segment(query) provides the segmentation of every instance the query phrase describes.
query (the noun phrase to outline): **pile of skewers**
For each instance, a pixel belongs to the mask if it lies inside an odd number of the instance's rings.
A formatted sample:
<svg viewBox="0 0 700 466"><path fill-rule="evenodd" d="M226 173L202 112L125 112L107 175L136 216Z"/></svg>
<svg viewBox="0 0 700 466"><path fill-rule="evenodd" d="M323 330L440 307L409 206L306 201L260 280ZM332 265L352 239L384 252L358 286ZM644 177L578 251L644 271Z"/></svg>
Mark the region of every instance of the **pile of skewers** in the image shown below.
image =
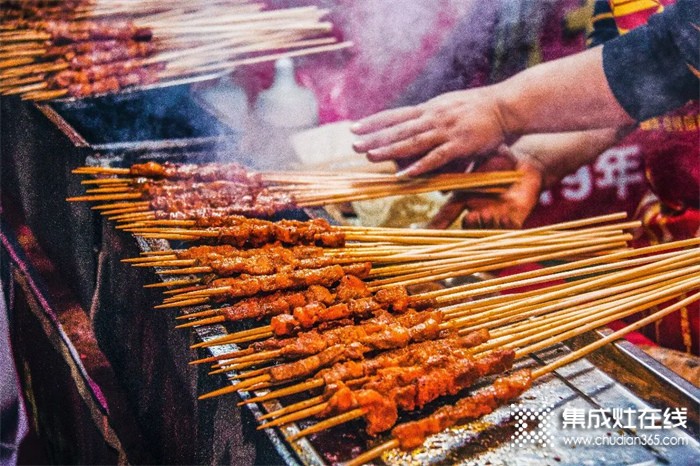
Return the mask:
<svg viewBox="0 0 700 466"><path fill-rule="evenodd" d="M99 177L83 182L91 186L85 196L73 197L68 201L84 201L103 202L94 208L111 219L122 222L140 222L138 226L166 227L195 226L202 228L226 225L230 215L244 215L250 217L270 217L282 211L298 208L392 196L453 189L498 192L520 177L516 172L446 174L433 177L402 180L390 175L362 173L352 174L269 172L253 173L236 164L177 165L149 162L128 168L84 167L76 169L74 173ZM197 234L197 230L191 230L186 236ZM174 231L171 239L178 239Z"/></svg>
<svg viewBox="0 0 700 466"><path fill-rule="evenodd" d="M219 76L239 66L290 57L338 50L352 46L349 42L337 43L337 39L331 35L332 25L321 20L327 11L312 7L262 11L263 4L235 0L212 2L200 1L168 3L166 8L162 2L123 2L101 6L55 4L44 11L32 2L16 2L18 7L3 13L0 54L0 90L4 95L21 94L24 99L47 100L68 96L81 98L132 89L140 89L153 84L164 86Z"/></svg>
<svg viewBox="0 0 700 466"><path fill-rule="evenodd" d="M538 369L504 375L516 361L555 344L687 294L700 286L700 253L697 239L635 250L620 249L626 238L622 231L635 223L600 224L621 218L616 215L529 230L502 232L419 232L399 238L393 230L368 227L346 244L347 236L335 235L333 241L318 241L323 234L359 232L311 222L288 222L278 227L301 240L285 241L282 234L269 236L270 244L242 250L228 246L199 246L178 252L165 251L125 260L137 266L157 267L163 275L187 273L202 276L191 282L174 284L161 308L186 307L216 302L224 307L187 309L179 319L188 321L182 328L227 321L264 320L270 324L235 332L195 345L200 348L236 344L239 349L198 360L194 364L213 363L211 374L228 373L235 383L200 397L207 398L237 391L257 393L245 403L273 400L310 391L316 395L264 415L262 429L317 418L323 419L291 435L293 441L361 417L370 436L390 431L392 439L351 463L360 464L391 448L413 449L427 437L459 422L478 418L526 391L533 381L646 323L651 322L700 298L695 294L604 340ZM437 251L455 253L466 270L486 270L559 257L578 258L564 264L440 290L410 294L405 285L461 275L457 267L443 275L434 273L443 259ZM418 420L397 425L402 412L417 411L436 400L488 382L496 374L499 378L451 406L444 406ZM547 248L509 261L509 251L543 246ZM392 268L390 284L371 273ZM416 270L428 272L422 278L403 280L403 276L413 276ZM556 243L568 244L568 249L556 253ZM600 239L593 247L585 242ZM379 246L388 248L371 255ZM319 248L324 242L334 247Z"/></svg>
<svg viewBox="0 0 700 466"><path fill-rule="evenodd" d="M311 190L328 189L319 176L248 172L237 165L170 165L144 164L125 169L82 168L77 172L97 177L83 183L99 186L82 201L114 201L96 208L121 223L118 227L145 238L181 241L187 248L143 253L140 257L123 260L137 267L153 267L165 280L145 286L164 289L164 299L157 309L181 309L182 328L225 323L230 332L192 346L211 349L214 355L196 360L192 364L212 364L210 374L227 374L230 384L199 397L203 399L239 392L251 394L243 403L264 402L302 396L302 400L288 403L261 416L261 429L277 427L287 430L292 441L362 418L366 433L387 440L347 464L362 464L393 448L414 449L429 436L451 426L477 419L527 391L536 380L616 339L700 299L700 238L637 249L626 249L629 233L639 222L625 222L623 213L524 230L474 230L444 231L332 226L323 220L275 222L232 215L215 207L190 206L186 201L173 201L169 210L155 216L152 204L137 187L149 182L177 190L180 182L192 190L198 184L230 182L289 192L288 187L304 184ZM512 371L534 353L623 318L636 316L657 306L666 306L620 331L541 367ZM419 287L430 283L544 261L565 261L545 268L427 291ZM464 396L454 405L435 406L449 396ZM420 417L401 423L407 412L418 412ZM390 182L376 175L368 184ZM330 178L336 189L343 177ZM362 180L343 179L351 185ZM347 199L348 192L333 198Z"/></svg>

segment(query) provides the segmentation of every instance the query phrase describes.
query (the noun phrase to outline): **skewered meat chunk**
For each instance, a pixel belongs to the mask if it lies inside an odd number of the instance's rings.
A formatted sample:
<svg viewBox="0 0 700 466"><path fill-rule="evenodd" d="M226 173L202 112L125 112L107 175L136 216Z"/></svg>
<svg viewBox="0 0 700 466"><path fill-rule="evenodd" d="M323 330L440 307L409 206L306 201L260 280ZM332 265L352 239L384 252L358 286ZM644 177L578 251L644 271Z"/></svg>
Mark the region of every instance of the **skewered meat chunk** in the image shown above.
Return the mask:
<svg viewBox="0 0 700 466"><path fill-rule="evenodd" d="M239 248L246 247L260 247L267 244L277 242L290 245L314 245L337 248L344 246L345 242L344 232L329 225L327 221L320 219L316 219L305 222L284 221L274 222L258 219L250 219L225 213L225 209L221 209L219 217L227 219L228 225L210 230L218 236L205 238L208 241L224 245L231 245ZM191 216L204 216L212 214L212 208L203 208L200 210L171 213L155 212L156 218L185 220Z"/></svg>
<svg viewBox="0 0 700 466"><path fill-rule="evenodd" d="M402 315L396 316L380 311L372 318L355 325L335 328L323 333L316 330L301 333L292 338L286 338L282 339L274 338L254 343L250 346L256 350L280 350L282 356L289 357L301 357L313 355L331 346L351 341L360 342L375 349L391 349L405 346L410 341L420 341L438 338L441 333L439 326L440 319L439 312L409 312Z"/></svg>
<svg viewBox="0 0 700 466"><path fill-rule="evenodd" d="M68 93L74 97L84 97L117 91L128 86L143 85L157 82L158 78L153 69L149 68L136 68L131 71L121 74L114 75L97 80L92 80L90 75L73 75L69 78L82 81L67 86ZM101 71L93 71L96 73L101 73L111 71L116 71L125 61L113 67L112 64L99 65L107 68ZM63 81L54 80L53 85L58 85Z"/></svg>
<svg viewBox="0 0 700 466"><path fill-rule="evenodd" d="M116 22L117 21L103 22L85 21L81 22L69 21L52 21L46 23L44 28L51 37L54 44L59 45L74 42L108 40L124 40L147 41L152 39L152 31L148 28L137 27L132 21Z"/></svg>
<svg viewBox="0 0 700 466"><path fill-rule="evenodd" d="M414 421L404 423L397 426L392 430L392 436L399 441L400 449L409 450L420 446L429 435L435 434L459 423L475 419L492 412L497 408L507 402L518 397L531 386L532 380L530 372L525 370L517 372L511 375L498 378L491 385L479 390L475 393L458 401L455 405L441 407L432 414L424 418Z"/></svg>
<svg viewBox="0 0 700 466"><path fill-rule="evenodd" d="M67 88L72 85L79 84L88 84L101 81L109 78L128 74L142 68L140 64L134 61L124 61L126 62L113 63L98 65L82 70L63 70L49 77L47 81L51 88ZM153 68L152 72L157 71L157 68Z"/></svg>
<svg viewBox="0 0 700 466"><path fill-rule="evenodd" d="M177 180L211 181L220 180L236 181L246 183L261 184L260 174L251 174L241 165L234 163L221 164L217 163L212 163L199 165L195 164L175 164L168 162L161 164L154 162L148 162L143 164L133 164L130 170L132 176L139 176L159 179L163 178Z"/></svg>
<svg viewBox="0 0 700 466"><path fill-rule="evenodd" d="M312 285L303 291L278 291L269 295L249 298L241 301L232 306L223 308L223 313L227 320L233 321L251 318L259 319L268 316L286 313L290 314L295 307L302 306L312 300L328 304L333 303L334 297L328 289L319 285Z"/></svg>
<svg viewBox="0 0 700 466"><path fill-rule="evenodd" d="M143 58L148 56L155 52L155 45L149 42L134 42L132 41L126 44L120 42L119 45L106 50L94 50L76 55L70 59L69 63L72 69L77 70L86 69L91 67L97 65L120 61L133 60L137 58Z"/></svg>
<svg viewBox="0 0 700 466"><path fill-rule="evenodd" d="M230 245L222 245L212 246L208 245L196 246L190 248L176 253L178 259L189 259L202 260L197 265L207 265L209 260L213 260L229 258L241 258L254 257L260 255L269 255L273 257L286 257L290 255L298 259L304 259L322 256L324 251L321 247L301 245L290 247L283 246L278 243L271 244L266 244L260 248L244 249L236 248Z"/></svg>
<svg viewBox="0 0 700 466"><path fill-rule="evenodd" d="M286 289L297 289L314 285L330 286L334 284L347 274L361 276L367 276L371 267L371 263L350 264L343 267L336 265L314 269L304 269L270 275L253 276L249 275L242 275L236 278L223 278L215 280L211 283L212 288L227 287L229 289L216 294L212 297L215 302L223 302L229 299Z"/></svg>
<svg viewBox="0 0 700 466"><path fill-rule="evenodd" d="M354 342L334 345L315 355L295 361L276 366L270 369L271 380L278 382L287 381L302 377L314 375L319 370L332 364L332 367L321 370L315 377L322 379L327 387L327 391L333 391L337 382L359 379L373 375L381 368L418 365L437 354L449 354L458 349L471 348L488 340L489 336L488 331L482 330L473 332L464 337L453 336L448 338L412 343L407 346L381 353L373 358L362 359L366 353L370 352L373 348L360 342Z"/></svg>
<svg viewBox="0 0 700 466"><path fill-rule="evenodd" d="M45 54L47 56L63 56L70 59L77 55L89 53L97 51L108 51L123 46L127 47L137 42L129 41L105 40L107 41L90 41L74 43L61 46L57 46L51 45L51 42L47 42L47 46Z"/></svg>
<svg viewBox="0 0 700 466"><path fill-rule="evenodd" d="M483 329L468 334L462 337L452 336L435 340L429 340L413 343L407 346L382 353L373 358L359 361L349 361L335 365L318 373L317 377L322 378L326 386L331 386L334 382L363 378L374 374L380 369L386 367L417 365L434 355L452 352L457 349L471 348L486 342L490 336L487 330Z"/></svg>
<svg viewBox="0 0 700 466"><path fill-rule="evenodd" d="M299 307L294 308L292 315L279 315L272 318L271 325L273 333L277 336L283 336L288 335L300 329L309 329L319 322L326 322L350 317L357 318L365 318L378 311L384 311L398 313L407 312L410 301L404 287L394 287L382 290L388 293L378 292L375 296L371 295L365 284L358 278L353 275L346 275L339 285L334 303L329 308L325 303L311 302Z"/></svg>
<svg viewBox="0 0 700 466"><path fill-rule="evenodd" d="M154 209L157 219L167 219L186 220L205 217L224 217L234 215L244 215L250 217L270 217L278 213L295 207L294 199L284 192L277 192L273 194L268 193L266 189L249 191L251 190L243 189L235 196L228 194L227 198L221 195L205 198L193 193L186 197L182 196L171 197L167 196L150 198L152 211Z"/></svg>
<svg viewBox="0 0 700 466"><path fill-rule="evenodd" d="M365 411L364 417L367 424L367 431L371 436L392 428L398 419L398 410L411 411L422 407L441 396L453 395L475 383L477 379L484 376L503 372L511 367L514 359L514 352L510 350L497 350L477 358L472 358L468 353L458 350L448 355L440 355L430 359L419 365L407 367L391 367L381 369L358 389L352 390L342 382L338 382L338 389L330 396L326 409L320 413L320 417L346 412L352 409L361 408Z"/></svg>

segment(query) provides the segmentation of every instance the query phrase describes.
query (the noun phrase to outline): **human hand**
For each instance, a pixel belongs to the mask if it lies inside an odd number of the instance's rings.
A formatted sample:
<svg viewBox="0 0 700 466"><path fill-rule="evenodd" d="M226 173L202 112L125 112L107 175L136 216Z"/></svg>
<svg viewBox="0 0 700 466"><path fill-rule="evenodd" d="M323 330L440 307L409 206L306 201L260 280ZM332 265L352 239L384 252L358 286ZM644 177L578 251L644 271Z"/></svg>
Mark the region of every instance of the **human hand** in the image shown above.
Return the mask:
<svg viewBox="0 0 700 466"><path fill-rule="evenodd" d="M353 146L357 152L367 152L368 159L374 162L390 160L400 160L417 156L423 156L396 174L399 176L417 176L436 169L458 158L487 154L496 149L508 136L501 119L498 100L491 88L486 87L444 94L417 106L405 107L384 111L356 122L350 129L356 134L362 136Z"/></svg>
<svg viewBox="0 0 700 466"><path fill-rule="evenodd" d="M510 170L517 169L522 175L522 179L513 184L503 193L499 195L492 195L455 191L429 223L428 228L444 229L453 224L466 209L467 212L462 219L462 227L467 229L480 228L496 228L509 229L520 228L528 216L537 204L542 184L542 174L539 169L531 164L526 160L516 160L510 149L505 146L501 146L496 154L492 156L475 170L481 172Z"/></svg>

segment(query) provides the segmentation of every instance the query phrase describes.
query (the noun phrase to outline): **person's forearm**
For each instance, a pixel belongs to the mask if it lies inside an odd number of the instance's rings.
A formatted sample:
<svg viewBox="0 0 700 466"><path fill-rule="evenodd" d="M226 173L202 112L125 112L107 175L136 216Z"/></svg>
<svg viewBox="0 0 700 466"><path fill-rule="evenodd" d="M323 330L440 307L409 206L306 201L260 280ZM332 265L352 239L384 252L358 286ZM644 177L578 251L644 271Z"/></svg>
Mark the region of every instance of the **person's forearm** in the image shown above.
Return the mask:
<svg viewBox="0 0 700 466"><path fill-rule="evenodd" d="M633 124L634 120L623 109L612 94L603 70L601 48L599 47L572 56L541 64L526 70L501 83L490 87L498 102L498 110L503 128L508 135L513 136L536 133L577 131L598 128L618 127Z"/></svg>
<svg viewBox="0 0 700 466"><path fill-rule="evenodd" d="M512 154L520 161L525 161L537 169L542 175L544 188L550 187L564 177L576 171L582 166L595 160L598 155L612 146L630 131L632 127L625 128L606 128L577 132L536 134L524 136L514 143L510 149Z"/></svg>

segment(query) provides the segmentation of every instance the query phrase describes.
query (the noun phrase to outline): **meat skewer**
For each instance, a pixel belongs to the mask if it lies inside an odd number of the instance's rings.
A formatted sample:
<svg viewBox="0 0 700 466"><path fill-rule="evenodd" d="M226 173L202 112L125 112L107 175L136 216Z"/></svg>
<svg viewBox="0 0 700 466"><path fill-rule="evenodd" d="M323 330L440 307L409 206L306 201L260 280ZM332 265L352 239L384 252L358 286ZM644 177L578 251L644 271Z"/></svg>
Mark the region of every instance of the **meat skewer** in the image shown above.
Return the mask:
<svg viewBox="0 0 700 466"><path fill-rule="evenodd" d="M440 328L440 315L428 312L410 312L397 316L384 312L361 324L335 328L322 333L314 330L301 333L294 338L280 339L272 339L256 343L247 350L242 352L243 356L237 359L238 363L258 362L278 357L299 358L317 355L327 349L347 341L354 341L361 344L360 352L364 351L404 347L411 341L419 341L435 339L445 334ZM290 373L278 368L274 374L266 374L246 380L245 385L253 386L263 382L269 382L275 377L280 377L279 382ZM220 389L202 396L206 398L240 390L243 384Z"/></svg>
<svg viewBox="0 0 700 466"><path fill-rule="evenodd" d="M351 380L364 378L373 375L379 368L394 367L419 364L434 355L441 354L459 349L466 349L476 347L489 340L489 332L485 330L478 330L462 336L452 335L438 339L412 343L405 347L384 352L370 359L350 360L343 362L336 362L333 366L315 373L314 369L305 368L301 375L316 376L303 384L284 388L256 397L245 400L242 404L254 403L286 396L315 388L331 385L338 382L347 382ZM282 377L277 378L290 380L294 378L290 376ZM287 369L277 369L282 372ZM297 364L304 364L303 360Z"/></svg>
<svg viewBox="0 0 700 466"><path fill-rule="evenodd" d="M287 289L297 289L314 285L331 286L347 274L351 274L361 278L366 277L371 267L371 263L360 263L342 266L334 265L316 269L294 270L287 272L270 275L250 276L242 276L238 278L225 278L214 280L211 284L211 288L181 294L176 296L168 303L156 306L158 309L182 306L183 301L188 303L192 300L204 299L200 302L224 302L230 299L250 296L262 292L269 292Z"/></svg>
<svg viewBox="0 0 700 466"><path fill-rule="evenodd" d="M376 292L380 301L407 301L409 306L418 309L444 306L496 292L502 292L507 290L535 284L592 275L645 264L669 257L678 257L682 255L681 251L663 254L657 252L670 247L663 248L653 247L657 256L645 256L649 249L639 249L613 255L602 265L584 265L605 262L605 257L581 261L581 266L576 268L576 262L563 267L556 266L549 274L546 269L536 273L528 272L511 276L506 279L500 278L488 280L451 289L451 293L431 292L409 296L405 288L401 287L384 288ZM178 319L205 317L201 320L194 320L180 327L186 327L251 318L259 319L280 314L294 314L295 308L283 302L280 312L272 312L265 309L264 301L259 304L256 298L227 308L212 309L178 317ZM237 343L269 337L275 333L271 322L270 326L257 327L257 329L227 335L221 339L220 343ZM313 322L328 320L321 307L316 314L316 309L299 310L299 314L312 312L305 318ZM451 312L449 307L445 308L446 314L455 317L459 315ZM697 244L699 239L684 241L688 245ZM616 260L622 257L630 257L643 256L637 259ZM207 346L219 343L213 339ZM308 328L308 324L300 323L300 327ZM242 313L237 308L246 309ZM365 289L367 284L361 283ZM570 271L558 272L563 269ZM368 295L372 293L367 289Z"/></svg>
<svg viewBox="0 0 700 466"><path fill-rule="evenodd" d="M517 350L516 357L520 358L564 340L592 330L615 320L636 314L653 306L663 303L676 296L686 293L699 285L697 273L694 278L685 279L679 282L674 277L663 285L644 289L623 299L588 303L584 306L585 312L574 308L558 315L553 315L534 323L526 319L521 323L495 331L496 339L492 343L480 345L477 349L480 353L495 348ZM268 369L254 371L251 378L238 385L217 391L208 396L214 396L236 390L256 389L273 379ZM312 389L322 385L317 380L285 388L265 395L266 399ZM459 334L477 335L473 332L485 330L463 327ZM253 357L258 363L262 357L267 357L267 354ZM303 361L295 364L304 365Z"/></svg>
<svg viewBox="0 0 700 466"><path fill-rule="evenodd" d="M489 375L501 373L511 368L514 360L515 352L506 350L498 350L473 358L466 352L457 349L452 353L434 357L419 366L380 369L361 386L351 390L342 382L338 382L339 388L335 389L325 403L282 417L259 426L260 429L281 425L315 415L326 417L332 414L340 414L345 422L358 417L364 417L367 424L367 431L371 436L387 430L396 423L399 411L413 411L442 396L453 395L474 384L478 379ZM291 438L295 440L308 434L306 428ZM333 422L337 423L338 419L334 417Z"/></svg>
<svg viewBox="0 0 700 466"><path fill-rule="evenodd" d="M320 323L349 318L354 319L365 318L378 311L383 310L394 313L402 313L411 308L423 310L432 306L435 301L418 297L410 299L404 287L393 287L381 290L375 293L370 292L365 283L354 275L344 275L335 290L322 289L325 294L319 299L319 292L311 288L306 292L279 292L261 297L254 297L246 299L228 307L217 309L217 315L207 318L203 321L197 320L178 326L182 328L227 321L235 321L245 319L260 319L271 316L271 324L254 332L260 340L264 334L278 336L287 336L304 329L309 329ZM242 335L233 335L234 340L240 336L251 335L251 331L247 331Z"/></svg>
<svg viewBox="0 0 700 466"><path fill-rule="evenodd" d="M85 75L73 77L70 85L65 85L66 76L56 79L50 74L46 80L3 89L4 94L22 94L22 99L47 100L67 96L79 98L117 92L127 89L142 89L155 83L164 86L192 80L211 79L242 65L271 61L287 56L299 56L345 49L353 44L348 42L338 43L335 36L329 35L333 25L320 19L328 12L312 6L260 12L261 5L227 5L223 15L207 9L217 4L204 5L187 5L183 11L171 6L175 14L135 17L136 5L132 5L132 11L124 12L121 7L102 15L93 9L77 14L69 9L59 16L41 14L31 21L17 20L9 24L10 31L0 32L0 39L11 46L3 50L6 57L14 61L5 62L0 77L17 76L34 76L38 73L53 73L70 68ZM103 70L92 70L94 66L123 64L132 61L129 72L121 71L118 81L115 74L104 76ZM133 20L122 20L124 13L132 15ZM169 7L159 7L160 11L167 12ZM102 20L87 19L91 15ZM100 42L110 42L109 47Z"/></svg>
<svg viewBox="0 0 700 466"><path fill-rule="evenodd" d="M211 167L203 166L203 176L207 181L196 181L188 166L180 170L176 167L159 166L148 170L139 166L133 169L134 173L145 172L155 175L169 171L173 178L146 182L131 182L126 185L114 185L93 189L85 196L71 197L68 201L119 201L118 207L107 205L100 206L101 213L115 220L190 220L203 217L223 217L234 214L259 217L268 217L280 211L307 205L312 206L321 203L335 203L348 200L372 199L389 195L418 193L449 189L470 189L477 190L499 188L514 181L520 177L514 172L503 173L447 175L421 179L399 180L395 178L370 186L350 178L348 184L335 186L320 178L314 183L283 184L278 180L272 185L265 182L265 174L250 175L244 178L239 167L224 167L218 171ZM212 181L211 176L226 176L237 180L221 179ZM148 233L162 231L146 229L137 232ZM108 78L113 81L118 80L119 75ZM132 205L120 201L135 200ZM309 192L321 192L310 197ZM189 176L184 179L177 179L181 176ZM168 233L180 233L173 231L164 231Z"/></svg>
<svg viewBox="0 0 700 466"><path fill-rule="evenodd" d="M304 436L347 421L365 415L366 409L355 409L355 410L341 414L302 431L295 435L294 440ZM598 342L561 359L534 373L535 378L540 376L577 359L595 349L612 340L605 340L605 342ZM274 424L269 422L267 426L283 424L319 413L328 408L329 403L325 402L277 419ZM545 340L517 352L520 356L532 351L537 351L552 344L552 341ZM695 295L660 312L665 315L678 309L684 305L700 298L700 292ZM562 333L556 337L556 341L561 341L581 333L580 329ZM524 390L529 386L529 373L525 373L519 381L524 382L518 385ZM434 428L440 426L435 421L429 421L425 424ZM415 425L414 428L407 428L407 432L415 432ZM645 320L646 324L654 320L653 318ZM343 406L353 405L346 401ZM443 412L436 419L442 419ZM391 414L391 409L383 415ZM504 401L510 397L503 397ZM661 318L658 314L655 319ZM375 422L382 423L381 419ZM490 389L487 393L493 393ZM375 410L380 408L376 405ZM490 407L494 408L497 404ZM375 431L379 430L374 427ZM659 302L666 298L662 298Z"/></svg>
<svg viewBox="0 0 700 466"><path fill-rule="evenodd" d="M282 220L275 222L259 219L251 219L239 216L229 218L229 226L206 232L208 241L215 242L220 246L249 247L258 248L271 243L279 243L283 245L315 245L330 247L342 247L345 243L343 230L331 226L325 219L313 219L305 222L290 220Z"/></svg>
<svg viewBox="0 0 700 466"><path fill-rule="evenodd" d="M63 45L74 42L95 41L120 40L149 41L153 36L152 29L145 27L138 27L131 21L124 21L120 22L114 21L103 22L87 21L81 22L52 20L32 24L32 26L43 30L45 32L32 32L25 34L18 34L19 38L23 36L35 40L43 40L50 41L56 45Z"/></svg>

